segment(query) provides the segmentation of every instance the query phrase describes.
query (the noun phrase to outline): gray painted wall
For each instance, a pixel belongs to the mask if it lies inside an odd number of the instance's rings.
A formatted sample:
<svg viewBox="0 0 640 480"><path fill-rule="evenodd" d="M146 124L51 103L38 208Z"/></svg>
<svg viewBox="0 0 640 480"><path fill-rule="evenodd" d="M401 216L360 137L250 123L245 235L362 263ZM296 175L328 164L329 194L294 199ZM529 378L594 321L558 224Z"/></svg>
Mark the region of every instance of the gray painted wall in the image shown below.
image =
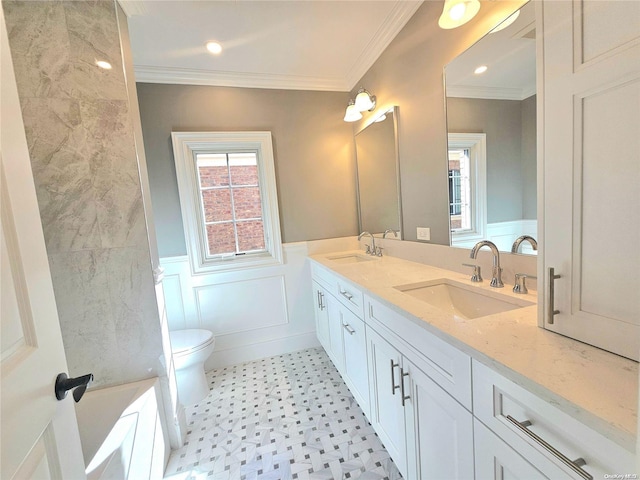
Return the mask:
<svg viewBox="0 0 640 480"><path fill-rule="evenodd" d="M426 1L420 8L351 92L352 98L361 85L377 96L379 109L385 109L393 105L399 105L399 155L400 159L404 239L416 241L416 227L431 227L431 243L449 245L449 228L445 109L443 67L525 2L521 1L484 2L478 15L469 23L453 30L443 30L438 27L437 21L442 11L442 2ZM361 123L366 122L371 116L366 114Z"/></svg>
<svg viewBox="0 0 640 480"><path fill-rule="evenodd" d="M355 235L357 231L357 219L354 146L352 126L342 121L348 98L346 93L237 88L224 87L147 84L138 83L137 87L160 256L185 255L186 251L170 133L174 131L240 131L263 130L272 132L283 243Z"/></svg>
<svg viewBox="0 0 640 480"><path fill-rule="evenodd" d="M522 101L457 98L447 98L447 113L449 133L485 133L487 141L487 222L492 223L524 219L535 219L536 189L535 96Z"/></svg>
<svg viewBox="0 0 640 480"><path fill-rule="evenodd" d="M159 360L162 350L162 342L134 138L123 65L115 1L24 2L2 1L6 21L27 139L66 355L71 377L93 372L96 386L115 385L166 374ZM113 70L102 70L94 65L97 55L113 64Z"/></svg>

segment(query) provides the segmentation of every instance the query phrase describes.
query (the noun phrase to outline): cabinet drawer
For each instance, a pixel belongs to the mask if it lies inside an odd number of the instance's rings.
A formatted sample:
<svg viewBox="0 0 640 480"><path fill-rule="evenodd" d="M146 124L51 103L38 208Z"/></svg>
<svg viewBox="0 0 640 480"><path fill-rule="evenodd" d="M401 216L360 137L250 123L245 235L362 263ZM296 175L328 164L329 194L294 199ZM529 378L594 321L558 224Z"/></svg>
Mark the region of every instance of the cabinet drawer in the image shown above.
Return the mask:
<svg viewBox="0 0 640 480"><path fill-rule="evenodd" d="M471 412L472 407L471 392L471 357L432 334L409 319L387 307L378 301L366 296L366 313L365 321L396 347L412 362L442 388Z"/></svg>
<svg viewBox="0 0 640 480"><path fill-rule="evenodd" d="M350 283L340 279L336 279L336 287L335 294L339 301L360 318L363 318L363 313L364 297L361 291Z"/></svg>
<svg viewBox="0 0 640 480"><path fill-rule="evenodd" d="M606 475L632 473L635 467L634 454L628 451L537 396L497 373L488 367L474 360L473 365L473 404L475 416L492 430L523 457L545 475L554 478L553 473L559 470L565 473L568 478L584 479L593 478L602 478ZM581 461L575 461L580 458L587 464L580 466Z"/></svg>
<svg viewBox="0 0 640 480"><path fill-rule="evenodd" d="M329 293L331 293L341 303L360 318L363 318L363 307L364 301L362 292L353 284L341 278L329 271L319 266L312 264L312 275L314 280L325 287Z"/></svg>

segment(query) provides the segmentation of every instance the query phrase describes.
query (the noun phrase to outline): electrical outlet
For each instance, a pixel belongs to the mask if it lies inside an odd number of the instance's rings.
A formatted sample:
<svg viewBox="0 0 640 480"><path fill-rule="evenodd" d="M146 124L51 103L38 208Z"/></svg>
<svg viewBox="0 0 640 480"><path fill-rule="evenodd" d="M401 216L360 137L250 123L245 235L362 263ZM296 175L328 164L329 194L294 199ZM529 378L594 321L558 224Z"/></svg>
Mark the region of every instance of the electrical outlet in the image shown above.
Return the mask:
<svg viewBox="0 0 640 480"><path fill-rule="evenodd" d="M426 227L417 227L417 239L419 240L430 241L430 228Z"/></svg>

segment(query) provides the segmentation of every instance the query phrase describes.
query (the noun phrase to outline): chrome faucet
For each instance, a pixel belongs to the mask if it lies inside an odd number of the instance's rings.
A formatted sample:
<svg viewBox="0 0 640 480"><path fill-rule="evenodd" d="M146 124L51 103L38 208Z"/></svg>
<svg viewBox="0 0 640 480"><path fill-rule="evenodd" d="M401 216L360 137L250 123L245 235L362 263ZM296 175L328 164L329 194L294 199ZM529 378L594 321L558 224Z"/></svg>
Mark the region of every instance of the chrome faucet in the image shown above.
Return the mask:
<svg viewBox="0 0 640 480"><path fill-rule="evenodd" d="M369 232L365 231L364 231L358 236L358 240L360 240L363 236L368 235L371 237L372 243L371 245L366 244L366 249L365 253L371 255L376 255L377 253L374 236Z"/></svg>
<svg viewBox="0 0 640 480"><path fill-rule="evenodd" d="M537 241L531 236L527 235L522 235L515 240L512 246L511 252L513 253L517 253L520 246L523 241L528 241L531 245L534 251L537 251L538 247Z"/></svg>
<svg viewBox="0 0 640 480"><path fill-rule="evenodd" d="M500 288L504 287L501 277L502 272L502 268L500 266L500 261L498 248L496 246L493 242L486 240L482 240L475 245L471 250L470 254L470 258L476 259L478 251L485 246L490 248L493 255L493 264L492 277L491 281L490 286L496 288Z"/></svg>
<svg viewBox="0 0 640 480"><path fill-rule="evenodd" d="M388 229L384 231L383 236L382 238L385 239L387 234L392 232L397 239L398 235L396 231L391 229Z"/></svg>

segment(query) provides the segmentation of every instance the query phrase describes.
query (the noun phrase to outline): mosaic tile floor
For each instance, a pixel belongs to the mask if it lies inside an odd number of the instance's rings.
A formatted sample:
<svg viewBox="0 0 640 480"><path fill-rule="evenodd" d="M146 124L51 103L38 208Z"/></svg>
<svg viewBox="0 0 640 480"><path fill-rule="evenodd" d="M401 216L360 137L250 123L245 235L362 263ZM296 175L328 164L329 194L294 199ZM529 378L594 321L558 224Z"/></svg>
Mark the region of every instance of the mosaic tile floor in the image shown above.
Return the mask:
<svg viewBox="0 0 640 480"><path fill-rule="evenodd" d="M324 479L398 480L402 477L327 355L321 348L314 348L212 371L207 374L212 391L200 404L187 408L188 433L185 445L172 453L165 474L165 480L255 480Z"/></svg>

